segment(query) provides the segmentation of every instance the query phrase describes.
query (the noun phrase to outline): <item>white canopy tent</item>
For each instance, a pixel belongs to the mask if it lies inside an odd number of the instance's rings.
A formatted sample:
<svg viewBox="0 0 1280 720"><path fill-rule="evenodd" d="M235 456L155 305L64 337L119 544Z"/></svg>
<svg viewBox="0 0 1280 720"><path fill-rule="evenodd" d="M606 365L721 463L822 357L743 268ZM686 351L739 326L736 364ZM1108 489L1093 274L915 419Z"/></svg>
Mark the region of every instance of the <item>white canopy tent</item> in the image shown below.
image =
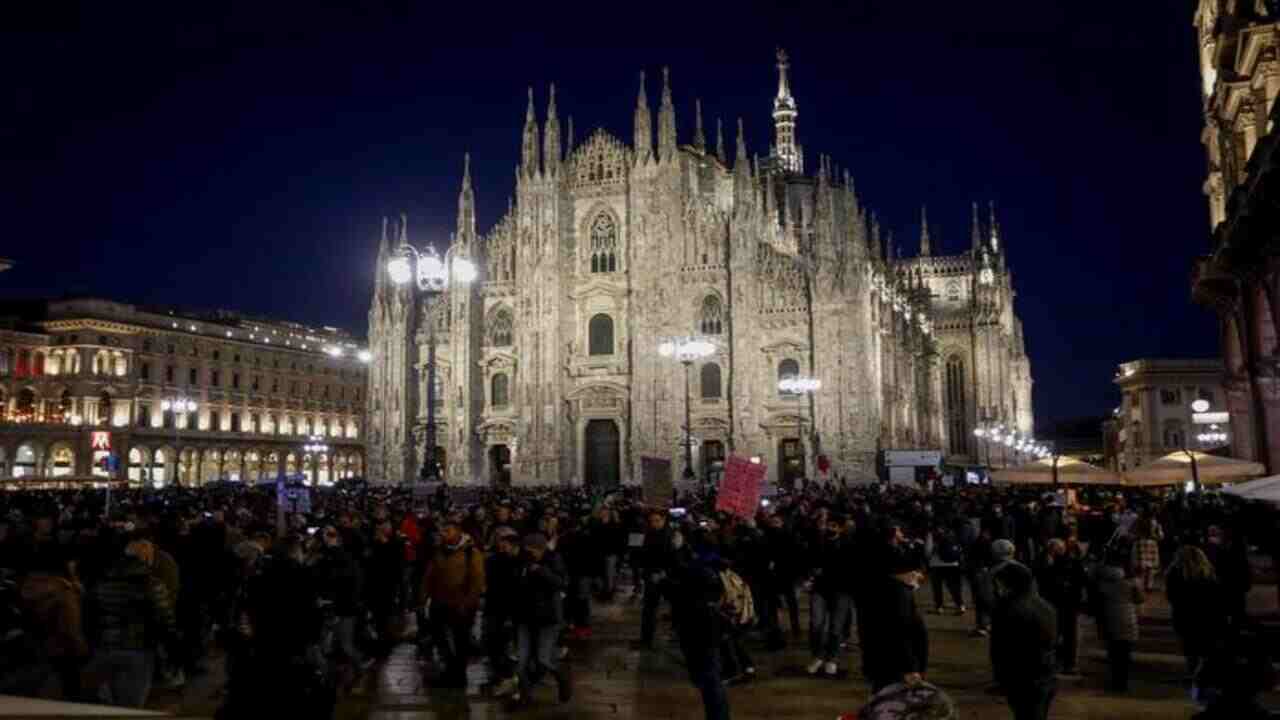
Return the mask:
<svg viewBox="0 0 1280 720"><path fill-rule="evenodd" d="M1050 485L1054 484L1056 461L1056 476L1058 484L1071 485L1120 485L1123 479L1116 473L1068 456L1050 456L1017 467L998 470L992 473L993 483L1014 484L1037 484Z"/></svg>
<svg viewBox="0 0 1280 720"><path fill-rule="evenodd" d="M1126 484L1137 487L1180 486L1193 481L1193 457L1195 469L1194 473L1203 486L1228 481L1239 481L1261 476L1265 471L1264 465L1256 462L1207 454L1202 452L1178 450L1125 473Z"/></svg>
<svg viewBox="0 0 1280 720"><path fill-rule="evenodd" d="M1250 500L1257 500L1280 504L1280 475L1276 475L1245 482L1222 488L1221 492Z"/></svg>

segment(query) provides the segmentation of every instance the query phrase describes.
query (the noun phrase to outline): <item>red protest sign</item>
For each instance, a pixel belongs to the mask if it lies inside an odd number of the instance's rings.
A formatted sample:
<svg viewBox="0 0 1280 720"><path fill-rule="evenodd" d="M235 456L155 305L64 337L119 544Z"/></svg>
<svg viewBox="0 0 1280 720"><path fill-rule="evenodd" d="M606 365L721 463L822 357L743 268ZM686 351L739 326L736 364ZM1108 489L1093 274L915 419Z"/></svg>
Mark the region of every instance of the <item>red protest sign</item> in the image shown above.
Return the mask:
<svg viewBox="0 0 1280 720"><path fill-rule="evenodd" d="M754 518L761 496L766 469L763 463L755 463L736 455L731 455L725 464L725 470L718 489L716 510L728 512L743 518Z"/></svg>

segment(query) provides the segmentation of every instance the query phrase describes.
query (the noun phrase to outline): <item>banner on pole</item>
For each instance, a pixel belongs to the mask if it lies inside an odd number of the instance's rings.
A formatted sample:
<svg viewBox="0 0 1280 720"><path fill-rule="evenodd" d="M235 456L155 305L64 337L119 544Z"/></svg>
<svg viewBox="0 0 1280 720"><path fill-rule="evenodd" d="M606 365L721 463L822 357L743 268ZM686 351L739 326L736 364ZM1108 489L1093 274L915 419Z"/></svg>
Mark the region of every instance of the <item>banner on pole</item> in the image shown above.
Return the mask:
<svg viewBox="0 0 1280 720"><path fill-rule="evenodd" d="M644 500L646 504L663 508L671 507L673 492L673 486L671 474L671 460L664 458L641 456L641 473L643 486Z"/></svg>
<svg viewBox="0 0 1280 720"><path fill-rule="evenodd" d="M725 466L725 471L718 488L716 510L728 512L743 518L750 518L754 517L761 498L767 467L764 463L752 463L748 459L735 455L730 455Z"/></svg>

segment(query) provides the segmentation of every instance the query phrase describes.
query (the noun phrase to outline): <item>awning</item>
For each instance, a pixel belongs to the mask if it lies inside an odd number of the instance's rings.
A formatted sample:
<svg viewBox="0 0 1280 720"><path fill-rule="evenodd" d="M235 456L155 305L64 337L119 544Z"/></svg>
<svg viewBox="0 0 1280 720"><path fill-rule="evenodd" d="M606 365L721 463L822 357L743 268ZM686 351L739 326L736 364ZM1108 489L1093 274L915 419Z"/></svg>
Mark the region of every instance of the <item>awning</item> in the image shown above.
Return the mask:
<svg viewBox="0 0 1280 720"><path fill-rule="evenodd" d="M1249 481L1222 488L1221 492L1250 500L1257 500L1280 504L1280 475L1276 475Z"/></svg>
<svg viewBox="0 0 1280 720"><path fill-rule="evenodd" d="M996 483L1015 484L1054 484L1056 460L1056 476L1058 484L1071 485L1118 485L1122 483L1121 476L1111 471L1068 456L1051 456L1017 467L998 470L992 473L992 481Z"/></svg>
<svg viewBox="0 0 1280 720"><path fill-rule="evenodd" d="M1195 467L1200 483L1205 485L1230 481L1235 481L1258 477L1266 471L1261 463L1234 458L1217 456L1197 451L1184 451L1178 450L1124 474L1126 484L1139 487L1182 485L1193 480L1192 465L1192 455L1195 459Z"/></svg>

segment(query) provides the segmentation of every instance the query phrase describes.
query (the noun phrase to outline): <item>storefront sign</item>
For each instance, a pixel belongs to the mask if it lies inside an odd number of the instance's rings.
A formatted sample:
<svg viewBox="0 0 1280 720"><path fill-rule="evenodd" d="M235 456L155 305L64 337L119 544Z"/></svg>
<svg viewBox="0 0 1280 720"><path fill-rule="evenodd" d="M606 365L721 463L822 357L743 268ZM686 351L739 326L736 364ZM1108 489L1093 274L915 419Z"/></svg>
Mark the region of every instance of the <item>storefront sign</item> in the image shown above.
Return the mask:
<svg viewBox="0 0 1280 720"><path fill-rule="evenodd" d="M91 448L96 451L100 450L107 451L111 451L111 433L104 431L95 431L91 433Z"/></svg>

